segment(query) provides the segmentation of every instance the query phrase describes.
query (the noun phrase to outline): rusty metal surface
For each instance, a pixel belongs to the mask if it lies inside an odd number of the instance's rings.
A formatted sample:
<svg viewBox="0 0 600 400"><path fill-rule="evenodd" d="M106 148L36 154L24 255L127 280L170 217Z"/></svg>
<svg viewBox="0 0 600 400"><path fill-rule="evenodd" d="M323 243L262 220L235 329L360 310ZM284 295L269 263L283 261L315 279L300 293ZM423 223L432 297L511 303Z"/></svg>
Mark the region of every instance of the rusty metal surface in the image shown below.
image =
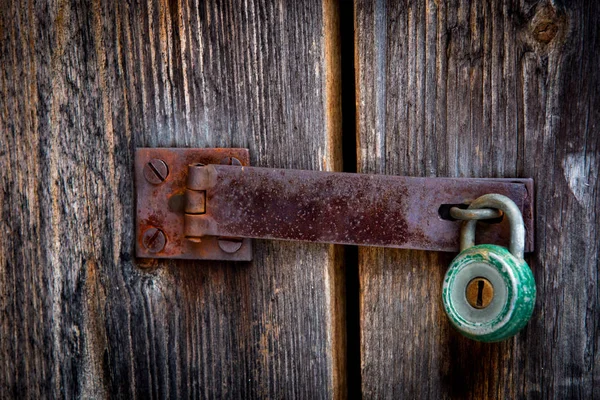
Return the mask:
<svg viewBox="0 0 600 400"><path fill-rule="evenodd" d="M205 192L201 191L186 189L185 194L185 208L184 212L188 214L203 214L206 212L205 201Z"/></svg>
<svg viewBox="0 0 600 400"><path fill-rule="evenodd" d="M187 240L184 236L184 219L186 203L190 212L203 212L204 202L204 193L188 193L188 202L185 202L188 171L188 165L197 163L206 164L217 164L232 157L240 161L242 165L249 165L249 154L247 149L191 149L169 148L137 148L135 155L136 204L136 256L144 258L174 258L220 260L247 261L252 259L251 239L243 239L240 246L238 239L224 238L221 245L218 237L207 237L194 241Z"/></svg>
<svg viewBox="0 0 600 400"><path fill-rule="evenodd" d="M198 190L206 189L206 214L185 216L185 235L193 237L230 236L389 247L444 251L458 251L461 222L445 220L440 217L438 210L442 204L467 204L487 193L502 194L512 199L522 212L526 227L526 251L533 251L533 183L531 179L424 178L243 167L231 165L209 165L190 168L189 182ZM477 233L478 243L508 244L509 232L507 220L497 224L480 224Z"/></svg>

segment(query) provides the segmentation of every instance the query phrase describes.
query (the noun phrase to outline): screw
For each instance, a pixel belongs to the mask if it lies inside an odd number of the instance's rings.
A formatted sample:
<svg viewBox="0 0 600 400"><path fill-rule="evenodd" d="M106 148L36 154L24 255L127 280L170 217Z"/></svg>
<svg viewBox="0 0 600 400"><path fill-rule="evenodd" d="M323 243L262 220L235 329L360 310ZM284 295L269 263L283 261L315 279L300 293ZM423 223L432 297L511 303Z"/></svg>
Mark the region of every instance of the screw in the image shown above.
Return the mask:
<svg viewBox="0 0 600 400"><path fill-rule="evenodd" d="M157 253L163 250L165 246L166 242L166 238L164 234L160 229L154 228L150 228L144 232L143 238L142 242L145 248L151 253Z"/></svg>
<svg viewBox="0 0 600 400"><path fill-rule="evenodd" d="M494 290L492 285L490 281L481 277L477 277L479 278L475 278L468 283L466 290L466 296L467 300L471 306L477 309L482 309L487 307L491 302L493 298L494 294Z"/></svg>
<svg viewBox="0 0 600 400"><path fill-rule="evenodd" d="M242 244L242 239L240 238L231 238L227 237L229 238L219 238L218 241L219 246L224 253L229 253L231 254L236 252L241 248Z"/></svg>
<svg viewBox="0 0 600 400"><path fill-rule="evenodd" d="M165 162L159 159L151 159L144 167L143 173L145 178L148 182L152 184L157 185L163 182L167 178L168 174L168 167Z"/></svg>
<svg viewBox="0 0 600 400"><path fill-rule="evenodd" d="M222 159L220 163L222 165L231 165L240 166L242 165L239 159L238 159L234 157L227 157L223 159Z"/></svg>

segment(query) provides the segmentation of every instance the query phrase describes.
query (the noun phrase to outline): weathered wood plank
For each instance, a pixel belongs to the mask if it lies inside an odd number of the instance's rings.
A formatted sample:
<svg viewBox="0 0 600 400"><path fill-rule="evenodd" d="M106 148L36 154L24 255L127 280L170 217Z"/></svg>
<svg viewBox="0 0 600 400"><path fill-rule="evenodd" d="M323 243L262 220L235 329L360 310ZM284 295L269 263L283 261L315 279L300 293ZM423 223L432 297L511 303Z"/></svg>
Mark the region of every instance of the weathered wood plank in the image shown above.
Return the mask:
<svg viewBox="0 0 600 400"><path fill-rule="evenodd" d="M334 2L207 2L192 0L109 2L59 0L36 2L5 1L0 8L0 166L0 392L6 397L159 398L331 398L345 395L343 304L339 250L331 246L256 241L254 263L136 261L134 254L133 150L136 146L249 147L253 165L326 170L339 170L340 114L337 11Z"/></svg>
<svg viewBox="0 0 600 400"><path fill-rule="evenodd" d="M362 389L364 398L594 398L600 384L599 329L600 309L598 289L600 222L596 209L600 207L598 171L600 166L600 40L597 2L479 1L355 1L358 158L359 172L428 176L501 177L534 177L536 184L536 252L529 258L538 286L538 299L532 322L516 338L500 344L479 344L463 338L449 327L441 305L441 280L452 258L444 254L391 250L360 249Z"/></svg>

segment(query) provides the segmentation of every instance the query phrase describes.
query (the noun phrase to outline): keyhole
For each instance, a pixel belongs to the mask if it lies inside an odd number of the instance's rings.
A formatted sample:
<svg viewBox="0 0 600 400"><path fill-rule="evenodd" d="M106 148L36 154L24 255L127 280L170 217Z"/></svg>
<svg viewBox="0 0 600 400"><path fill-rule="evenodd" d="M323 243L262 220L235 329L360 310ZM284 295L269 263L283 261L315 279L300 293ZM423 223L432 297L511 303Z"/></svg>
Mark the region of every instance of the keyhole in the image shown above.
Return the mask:
<svg viewBox="0 0 600 400"><path fill-rule="evenodd" d="M477 305L478 307L482 307L483 301L483 295L484 283L482 280L478 280L480 281L477 281L478 286Z"/></svg>
<svg viewBox="0 0 600 400"><path fill-rule="evenodd" d="M490 281L482 277L477 277L470 281L466 289L466 296L467 300L471 306L478 309L482 309L487 307L491 302L493 298L494 292L493 286Z"/></svg>

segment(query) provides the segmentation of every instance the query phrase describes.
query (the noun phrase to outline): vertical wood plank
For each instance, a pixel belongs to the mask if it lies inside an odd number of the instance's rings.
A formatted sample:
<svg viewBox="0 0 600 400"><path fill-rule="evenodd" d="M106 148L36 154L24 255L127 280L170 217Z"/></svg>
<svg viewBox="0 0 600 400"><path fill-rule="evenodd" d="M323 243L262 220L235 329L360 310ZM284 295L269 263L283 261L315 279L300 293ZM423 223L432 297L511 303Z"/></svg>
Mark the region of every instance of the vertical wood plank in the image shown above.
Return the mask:
<svg viewBox="0 0 600 400"><path fill-rule="evenodd" d="M9 397L128 398L325 398L345 396L344 301L339 249L330 246L257 241L253 263L146 261L134 259L133 151L136 146L249 147L254 166L339 170L340 111L337 8L334 1L274 2L250 1L245 3L186 0L113 2L50 0L39 2L4 2L0 9L0 259L0 391Z"/></svg>
<svg viewBox="0 0 600 400"><path fill-rule="evenodd" d="M600 166L600 72L599 8L596 2L493 1L355 1L358 172L424 176L479 177L534 177L536 184L536 252L528 258L538 285L538 298L533 318L524 331L511 340L496 344L481 344L464 339L449 326L441 304L441 283L453 255L398 250L360 249L362 389L364 398L593 398L600 381L598 349L600 306L597 288L600 222L596 209L600 206L598 171Z"/></svg>

